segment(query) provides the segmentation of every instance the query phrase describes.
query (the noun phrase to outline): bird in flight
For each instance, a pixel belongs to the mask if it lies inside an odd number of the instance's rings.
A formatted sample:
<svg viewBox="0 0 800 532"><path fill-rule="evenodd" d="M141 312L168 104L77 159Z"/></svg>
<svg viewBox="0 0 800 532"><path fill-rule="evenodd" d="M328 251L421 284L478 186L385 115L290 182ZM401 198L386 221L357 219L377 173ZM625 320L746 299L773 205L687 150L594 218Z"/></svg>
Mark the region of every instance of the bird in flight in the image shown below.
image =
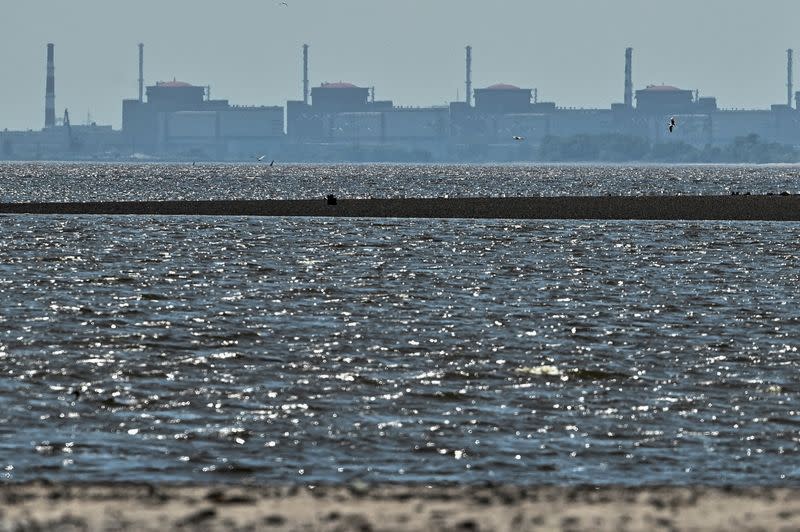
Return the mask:
<svg viewBox="0 0 800 532"><path fill-rule="evenodd" d="M275 160L272 160L269 165L271 167L273 167L275 162Z"/></svg>
<svg viewBox="0 0 800 532"><path fill-rule="evenodd" d="M277 5L281 6L288 7L288 3L284 1L285 2L281 2Z"/></svg>
<svg viewBox="0 0 800 532"><path fill-rule="evenodd" d="M520 136L512 136L513 140L518 141L523 141L524 139L524 137Z"/></svg>
<svg viewBox="0 0 800 532"><path fill-rule="evenodd" d="M267 155L261 155L256 158L257 162L258 160L259 162L264 160L266 156Z"/></svg>
<svg viewBox="0 0 800 532"><path fill-rule="evenodd" d="M676 119L673 117L671 117L669 122L668 125L669 132L672 133L674 129L677 125Z"/></svg>

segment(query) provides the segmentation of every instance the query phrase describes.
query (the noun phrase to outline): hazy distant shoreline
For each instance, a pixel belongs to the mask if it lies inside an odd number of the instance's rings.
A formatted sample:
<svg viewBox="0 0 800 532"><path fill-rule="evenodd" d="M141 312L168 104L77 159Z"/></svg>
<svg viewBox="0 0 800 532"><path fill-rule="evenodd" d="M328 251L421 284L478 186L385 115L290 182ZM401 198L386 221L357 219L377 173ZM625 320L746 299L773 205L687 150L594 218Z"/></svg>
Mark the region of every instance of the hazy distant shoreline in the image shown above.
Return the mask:
<svg viewBox="0 0 800 532"><path fill-rule="evenodd" d="M800 163L800 150L796 145L765 141L755 134L741 136L726 144L694 145L679 141L653 141L633 135L613 134L579 134L568 136L547 136L537 142L456 144L443 142L418 145L398 143L331 144L323 143L283 143L264 148L263 161L267 163L274 160L281 164L503 164L668 164L784 164ZM37 161L114 162L254 163L259 164L256 156L241 154L225 156L203 152L145 153L111 150L103 152L71 153L67 152L39 153ZM0 162L29 161L31 154L0 153Z"/></svg>

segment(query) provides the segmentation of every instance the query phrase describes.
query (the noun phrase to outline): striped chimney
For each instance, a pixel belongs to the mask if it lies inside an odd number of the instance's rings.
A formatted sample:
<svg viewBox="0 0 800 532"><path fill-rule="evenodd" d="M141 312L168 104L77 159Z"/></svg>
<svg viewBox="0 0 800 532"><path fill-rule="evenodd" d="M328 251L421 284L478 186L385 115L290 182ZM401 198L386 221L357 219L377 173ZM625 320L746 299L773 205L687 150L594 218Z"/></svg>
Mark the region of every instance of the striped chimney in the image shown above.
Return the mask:
<svg viewBox="0 0 800 532"><path fill-rule="evenodd" d="M46 90L45 113L45 126L46 128L55 126L55 84L54 61L54 45L51 43L47 43L47 67Z"/></svg>

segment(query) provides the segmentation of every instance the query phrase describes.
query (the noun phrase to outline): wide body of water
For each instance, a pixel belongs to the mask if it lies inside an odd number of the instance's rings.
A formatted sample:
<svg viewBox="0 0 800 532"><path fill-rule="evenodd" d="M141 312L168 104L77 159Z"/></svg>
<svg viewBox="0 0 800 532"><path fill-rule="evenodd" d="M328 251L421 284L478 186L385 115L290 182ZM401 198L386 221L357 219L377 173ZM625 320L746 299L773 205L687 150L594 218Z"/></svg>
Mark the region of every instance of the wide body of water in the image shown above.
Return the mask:
<svg viewBox="0 0 800 532"><path fill-rule="evenodd" d="M0 475L8 480L312 483L381 482L505 482L519 484L729 484L800 485L800 223L515 221L111 216L0 216ZM534 176L561 173L559 184L542 176L542 193L576 193L586 178L613 193L629 193L633 182L676 178L689 187L674 193L721 193L726 171L729 189L746 181L748 190L795 190L795 167L572 167L361 167L332 167L338 193L379 197L410 189L409 195L535 194ZM1 200L249 197L226 181L194 175L188 166L0 165ZM299 183L253 180L262 197L301 197L329 190L311 182L314 167L297 167ZM441 171L482 177L439 188L419 177ZM514 188L506 190L503 168L512 168ZM97 183L99 168L121 179ZM237 166L218 167L234 177Z"/></svg>
<svg viewBox="0 0 800 532"><path fill-rule="evenodd" d="M250 199L305 199L333 194L348 198L385 197L485 197L572 195L637 195L710 194L727 195L733 192L760 194L787 192L800 194L800 165L769 165L765 166L719 165L668 166L582 165L313 165L221 164L0 163L0 202L37 201L84 201Z"/></svg>

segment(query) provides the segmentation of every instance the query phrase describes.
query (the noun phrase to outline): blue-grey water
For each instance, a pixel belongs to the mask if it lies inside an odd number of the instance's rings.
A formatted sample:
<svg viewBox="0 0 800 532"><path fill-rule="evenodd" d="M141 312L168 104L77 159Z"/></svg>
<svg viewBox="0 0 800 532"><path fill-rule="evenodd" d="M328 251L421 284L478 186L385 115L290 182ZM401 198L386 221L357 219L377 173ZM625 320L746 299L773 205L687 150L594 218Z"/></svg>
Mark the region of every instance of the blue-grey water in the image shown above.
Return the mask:
<svg viewBox="0 0 800 532"><path fill-rule="evenodd" d="M758 194L788 192L793 194L800 193L800 165L743 166L739 165L652 166L596 165L314 165L220 164L0 163L0 202L35 201L79 201L253 199L304 199L332 194L348 198L382 197L477 197L579 195L603 195L728 194L735 192Z"/></svg>
<svg viewBox="0 0 800 532"><path fill-rule="evenodd" d="M800 485L800 294L800 223L514 221L208 217L0 216L0 475L7 480L312 483L383 482L506 482L518 484L729 484ZM3 200L153 198L247 196L233 184L211 177L206 187L190 167L109 165L56 165L0 165ZM330 167L339 188L360 195L443 195L491 188L487 167L456 167L458 172L484 176L452 188L419 182L423 167ZM680 183L712 190L728 171L764 188L794 190L794 168L644 167L630 170L655 188L675 173ZM254 184L265 197L292 197L323 189L312 181L314 167L300 167L296 193L288 180ZM576 167L576 173L613 192L631 192L621 167ZM548 185L559 193L576 192L568 167L557 167L563 182ZM513 192L533 193L533 184L518 176ZM115 174L121 183L94 180L97 169ZM520 167L519 174L537 175L536 167ZM236 165L223 167L234 177Z"/></svg>

